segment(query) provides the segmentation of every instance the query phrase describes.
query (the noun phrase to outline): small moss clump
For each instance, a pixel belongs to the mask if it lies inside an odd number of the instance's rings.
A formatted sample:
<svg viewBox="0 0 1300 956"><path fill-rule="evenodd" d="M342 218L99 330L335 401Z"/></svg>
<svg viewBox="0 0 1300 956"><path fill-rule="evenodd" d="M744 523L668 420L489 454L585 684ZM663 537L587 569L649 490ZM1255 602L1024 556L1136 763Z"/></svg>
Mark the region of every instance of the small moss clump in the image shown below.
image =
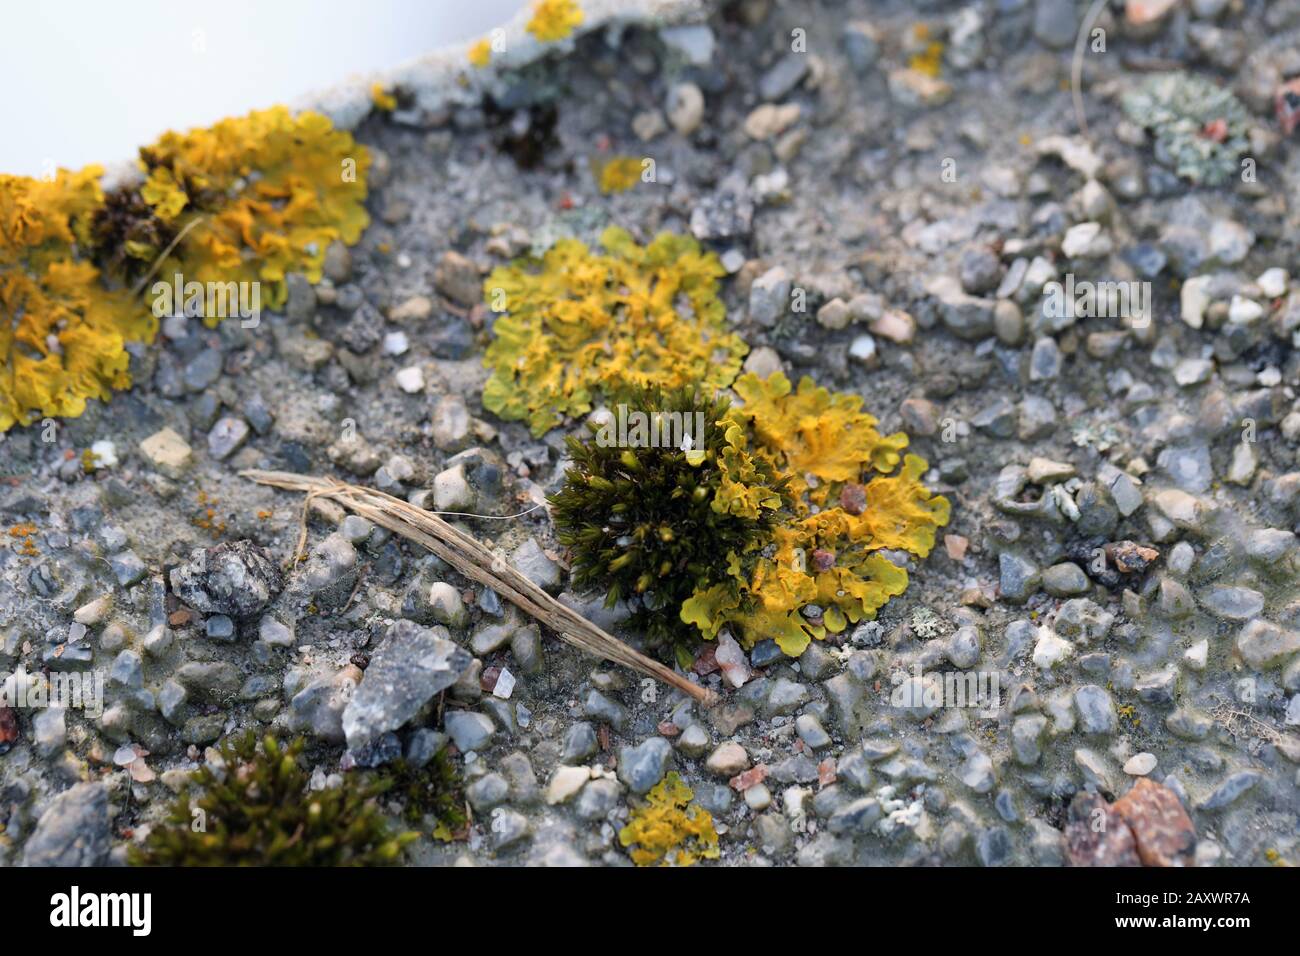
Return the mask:
<svg viewBox="0 0 1300 956"><path fill-rule="evenodd" d="M571 467L563 490L551 499L560 540L571 549L575 584L607 587L607 604L626 597L641 599L634 620L657 648L671 641L679 664L690 666L689 637L719 638L726 629L744 648L771 637L788 656L798 657L809 643L876 615L877 610L908 587L907 572L882 552L903 550L924 559L934 546L936 530L949 522L950 503L922 485L928 463L905 453L907 435L881 435L857 395L830 392L805 377L796 388L779 372L764 380L747 373L733 387L744 405L702 399L695 393L638 392L633 408L701 415L702 446L662 448L653 435L627 427L600 426L594 442L570 439Z"/></svg>
<svg viewBox="0 0 1300 956"><path fill-rule="evenodd" d="M594 434L586 441L571 436L566 440L572 461L563 488L549 499L560 542L570 549L572 574L577 585L606 587L606 606L631 598L640 606L633 618L656 650L682 644L694 631L676 613L682 602L709 580L718 561L728 553L751 554L771 539L774 513L782 506L785 485L767 464L747 456L741 465L722 425L730 404L693 390L664 391L652 388L625 392L611 423L589 426ZM741 467L749 489L761 504L751 515L725 506L724 487ZM676 446L689 436L689 450Z"/></svg>
<svg viewBox="0 0 1300 956"><path fill-rule="evenodd" d="M345 775L341 785L317 791L309 790L309 777L299 758L305 744L301 738L284 747L267 735L259 748L253 731L239 739L222 741L219 749L227 768L221 776L205 765L176 799L163 821L150 832L142 845L130 848L132 865L191 866L364 866L391 865L400 861L403 847L418 836L414 832L394 833L379 810L376 798L393 784L391 779Z"/></svg>
<svg viewBox="0 0 1300 956"><path fill-rule="evenodd" d="M391 795L403 801L405 821L414 826L423 826L427 817L435 820L431 835L440 840L450 841L462 835L468 822L460 777L446 749L438 752L425 767L417 767L404 760L398 760L385 769L385 774L391 781Z"/></svg>

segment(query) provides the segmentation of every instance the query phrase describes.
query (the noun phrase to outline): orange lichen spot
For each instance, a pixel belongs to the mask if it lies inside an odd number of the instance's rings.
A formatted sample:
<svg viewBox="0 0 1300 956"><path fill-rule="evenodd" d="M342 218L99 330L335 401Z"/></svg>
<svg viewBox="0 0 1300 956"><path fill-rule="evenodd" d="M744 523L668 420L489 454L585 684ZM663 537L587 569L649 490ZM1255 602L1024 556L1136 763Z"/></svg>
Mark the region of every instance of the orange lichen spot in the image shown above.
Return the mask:
<svg viewBox="0 0 1300 956"><path fill-rule="evenodd" d="M23 556L32 557L38 556L39 552L35 544L33 536L38 532L36 526L29 524L19 524L9 528L8 533L15 541L13 549L15 553Z"/></svg>
<svg viewBox="0 0 1300 956"><path fill-rule="evenodd" d="M581 25L584 19L582 10L574 0L538 0L533 9L533 14L526 27L527 31L541 42L555 42L569 37L577 27Z"/></svg>
<svg viewBox="0 0 1300 956"><path fill-rule="evenodd" d="M197 500L200 507L192 521L195 526L212 533L214 537L224 534L227 529L226 523L219 519L217 507L219 503L219 499L200 490L197 494Z"/></svg>
<svg viewBox="0 0 1300 956"><path fill-rule="evenodd" d="M715 859L719 857L718 837L711 815L693 802L694 793L673 770L646 795L645 803L632 811L629 821L619 832L620 844L630 848L629 854L635 865L690 866L702 859Z"/></svg>

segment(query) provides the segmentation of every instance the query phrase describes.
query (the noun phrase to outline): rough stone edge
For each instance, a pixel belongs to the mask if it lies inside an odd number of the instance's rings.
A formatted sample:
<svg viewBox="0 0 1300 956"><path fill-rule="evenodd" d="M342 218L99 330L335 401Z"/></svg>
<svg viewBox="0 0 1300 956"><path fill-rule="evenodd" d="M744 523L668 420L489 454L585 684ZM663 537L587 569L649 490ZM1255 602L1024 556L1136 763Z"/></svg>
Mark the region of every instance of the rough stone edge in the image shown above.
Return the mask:
<svg viewBox="0 0 1300 956"><path fill-rule="evenodd" d="M514 17L503 26L506 52L494 55L488 67L477 68L468 63L469 48L482 37L449 45L395 67L353 75L338 84L297 97L287 104L293 113L312 110L326 115L337 128L351 131L361 124L373 108L371 89L377 82L385 87L400 86L414 96L417 108L432 113L451 105L477 104L485 93L499 92L508 84L508 74L552 53L568 54L573 48L577 37L613 24L665 27L704 22L712 11L712 0L579 0L585 19L568 39L543 44L525 30L532 13L532 2L524 3ZM105 191L141 180L134 158L106 163L102 184ZM272 103L251 107L264 110Z"/></svg>
<svg viewBox="0 0 1300 956"><path fill-rule="evenodd" d="M495 54L489 66L477 69L468 62L468 50L479 38L447 46L396 67L353 77L335 86L300 97L289 105L296 111L310 109L323 113L339 128L351 130L361 123L372 109L371 88L377 82L387 87L398 85L413 95L418 108L432 113L451 105L465 105L478 102L484 94L500 90L506 84L506 75L553 52L570 53L577 37L612 24L648 24L661 27L701 22L710 14L709 0L579 0L585 19L571 37L559 42L541 43L524 29L531 16L531 3L524 6L503 27L506 52Z"/></svg>

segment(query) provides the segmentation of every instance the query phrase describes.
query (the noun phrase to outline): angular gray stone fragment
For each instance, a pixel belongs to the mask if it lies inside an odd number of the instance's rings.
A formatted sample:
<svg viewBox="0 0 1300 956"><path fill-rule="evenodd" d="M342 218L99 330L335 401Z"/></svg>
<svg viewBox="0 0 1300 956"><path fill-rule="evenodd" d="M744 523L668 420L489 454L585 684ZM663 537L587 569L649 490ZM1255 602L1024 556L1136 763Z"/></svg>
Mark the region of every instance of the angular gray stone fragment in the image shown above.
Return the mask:
<svg viewBox="0 0 1300 956"><path fill-rule="evenodd" d="M110 843L108 794L104 784L96 783L79 783L56 797L42 815L34 831L24 847L22 862L24 866L65 867L101 866L108 854Z"/></svg>
<svg viewBox="0 0 1300 956"><path fill-rule="evenodd" d="M267 550L246 539L205 549L196 549L187 563L170 571L171 588L182 601L203 614L223 614L235 619L246 619L259 613L283 587L283 576L277 563Z"/></svg>
<svg viewBox="0 0 1300 956"><path fill-rule="evenodd" d="M350 749L364 747L382 733L398 729L414 716L435 694L451 686L469 666L471 659L468 653L450 640L444 628L425 628L405 620L398 620L390 627L387 635L372 657L361 682L343 713L343 728Z"/></svg>
<svg viewBox="0 0 1300 956"><path fill-rule="evenodd" d="M1261 773L1247 770L1235 773L1226 778L1215 790L1198 805L1200 810L1218 810L1233 804L1243 795L1254 787L1262 778Z"/></svg>

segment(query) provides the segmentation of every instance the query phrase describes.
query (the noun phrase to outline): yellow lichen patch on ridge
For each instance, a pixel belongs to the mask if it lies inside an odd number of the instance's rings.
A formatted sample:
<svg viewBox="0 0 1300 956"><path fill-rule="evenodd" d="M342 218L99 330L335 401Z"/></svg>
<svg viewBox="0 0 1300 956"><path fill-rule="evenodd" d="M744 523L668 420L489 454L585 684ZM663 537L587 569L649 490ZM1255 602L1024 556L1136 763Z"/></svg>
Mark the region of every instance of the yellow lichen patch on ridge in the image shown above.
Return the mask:
<svg viewBox="0 0 1300 956"><path fill-rule="evenodd" d="M620 155L601 160L593 160L591 166L601 193L607 195L611 193L627 191L641 181L645 161L639 157Z"/></svg>
<svg viewBox="0 0 1300 956"><path fill-rule="evenodd" d="M725 387L734 379L748 346L725 326L723 306L717 295L718 279L725 273L716 256L688 237L663 232L643 248L623 229L611 227L601 235L602 256L575 239L561 239L538 260L525 260L495 269L483 284L488 306L505 311L496 320L484 363L494 371L483 389L483 406L506 420L526 420L537 437L564 420L590 411L595 391L614 393L626 387Z"/></svg>
<svg viewBox="0 0 1300 956"><path fill-rule="evenodd" d="M376 108L383 112L392 112L398 105L396 97L384 87L383 83L375 82L371 88L371 98L372 102Z"/></svg>
<svg viewBox="0 0 1300 956"><path fill-rule="evenodd" d="M571 35L576 28L582 24L584 17L581 9L574 0L539 0L533 9L533 14L526 27L527 31L541 42L552 42L564 39Z"/></svg>
<svg viewBox="0 0 1300 956"><path fill-rule="evenodd" d="M90 220L104 199L97 181L103 170L96 166L76 172L60 170L51 181L0 175L0 362L0 432L46 417L73 417L82 414L88 399L107 399L113 389L129 387L127 342L151 340L158 324L151 313L122 292L105 289L95 266L79 258L89 239Z"/></svg>
<svg viewBox="0 0 1300 956"><path fill-rule="evenodd" d="M274 309L285 301L284 276L298 270L313 282L319 281L326 248L336 239L353 245L369 222L364 205L369 155L347 132L335 129L327 118L311 111L293 115L284 107L275 107L183 133L169 132L141 152L141 164L147 179L140 193L161 221L185 236L162 273L181 272L187 282L257 281L264 284L263 300Z"/></svg>
<svg viewBox="0 0 1300 956"><path fill-rule="evenodd" d="M702 859L715 859L719 858L718 837L710 813L692 802L694 794L673 770L646 795L646 804L633 810L628 824L619 831L619 842L625 847L631 847L629 854L636 865L690 866Z"/></svg>
<svg viewBox="0 0 1300 956"><path fill-rule="evenodd" d="M715 638L724 627L733 627L744 646L772 637L787 655L798 656L813 638L821 638L874 615L889 599L906 591L908 574L879 552L885 549L906 551L923 558L934 548L936 530L949 522L950 504L943 496L932 496L920 481L929 465L917 455L905 455L898 474L889 474L898 464L907 435L881 436L875 429L876 419L861 411L859 396L829 393L805 378L794 392L779 371L764 381L751 374L741 377L733 386L746 405L731 410L727 435L731 445L765 459L793 491L793 507L774 532L772 545L757 557L728 554L723 577L697 589L681 606L681 620L696 625L705 638ZM719 462L725 478L713 503L715 510L752 516L758 514L757 488L741 473L733 473L725 455ZM841 493L848 488L853 507L843 507ZM800 613L811 604L821 609L821 616Z"/></svg>
<svg viewBox="0 0 1300 956"><path fill-rule="evenodd" d="M489 65L491 57L491 44L488 38L482 38L470 46L468 53L468 59L471 64L477 68L483 68Z"/></svg>

